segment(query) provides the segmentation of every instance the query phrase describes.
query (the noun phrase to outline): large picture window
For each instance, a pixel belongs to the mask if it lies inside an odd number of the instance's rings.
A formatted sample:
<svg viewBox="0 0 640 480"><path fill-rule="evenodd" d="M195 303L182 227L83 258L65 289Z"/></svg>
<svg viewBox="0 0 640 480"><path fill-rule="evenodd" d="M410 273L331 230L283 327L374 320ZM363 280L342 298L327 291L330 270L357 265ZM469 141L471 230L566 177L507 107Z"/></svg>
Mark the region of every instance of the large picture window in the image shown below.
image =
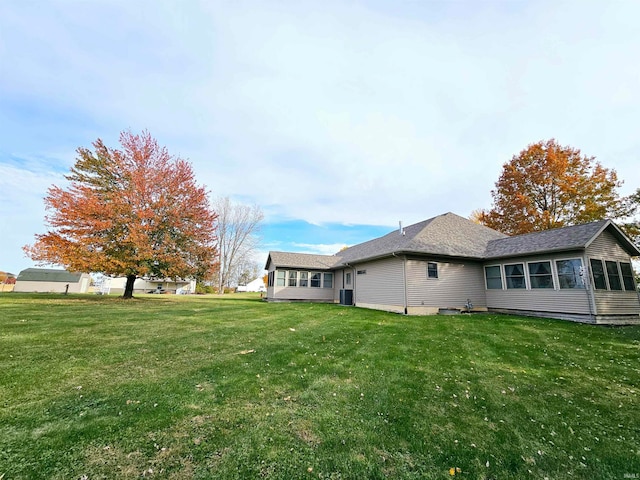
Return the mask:
<svg viewBox="0 0 640 480"><path fill-rule="evenodd" d="M560 289L565 289L584 288L584 284L581 277L582 267L582 261L579 259L570 259L566 260L556 260L556 266L558 274L558 278Z"/></svg>
<svg viewBox="0 0 640 480"><path fill-rule="evenodd" d="M613 261L605 261L607 277L609 282L609 286L611 290L622 290L622 286L618 268L617 262Z"/></svg>
<svg viewBox="0 0 640 480"><path fill-rule="evenodd" d="M505 272L505 277L507 289L522 289L526 288L525 278L524 271L524 264L511 264L504 266Z"/></svg>
<svg viewBox="0 0 640 480"><path fill-rule="evenodd" d="M532 289L547 288L553 288L553 279L550 261L542 261L540 262L532 262L528 264L530 284Z"/></svg>
<svg viewBox="0 0 640 480"><path fill-rule="evenodd" d="M630 263L620 262L620 271L621 269L623 283L625 290L630 291L636 291L635 285L632 267Z"/></svg>
<svg viewBox="0 0 640 480"><path fill-rule="evenodd" d="M489 266L485 267L486 289L503 289L501 270L499 265L494 266Z"/></svg>
<svg viewBox="0 0 640 480"><path fill-rule="evenodd" d="M607 287L604 270L602 261L598 259L590 259L591 272L592 274L595 290L606 290Z"/></svg>

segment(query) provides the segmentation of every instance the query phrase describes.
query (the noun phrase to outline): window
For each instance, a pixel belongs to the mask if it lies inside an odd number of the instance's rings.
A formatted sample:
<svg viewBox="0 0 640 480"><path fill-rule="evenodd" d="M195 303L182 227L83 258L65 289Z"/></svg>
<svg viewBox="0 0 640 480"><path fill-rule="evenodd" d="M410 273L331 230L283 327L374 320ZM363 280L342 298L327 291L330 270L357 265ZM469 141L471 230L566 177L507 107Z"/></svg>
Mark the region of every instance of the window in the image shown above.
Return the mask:
<svg viewBox="0 0 640 480"><path fill-rule="evenodd" d="M630 263L620 262L620 271L621 269L623 283L625 290L630 291L635 291L635 286L633 272L632 268Z"/></svg>
<svg viewBox="0 0 640 480"><path fill-rule="evenodd" d="M430 278L438 278L438 267L437 263L433 262L427 262L427 277Z"/></svg>
<svg viewBox="0 0 640 480"><path fill-rule="evenodd" d="M308 272L299 272L299 287L308 287Z"/></svg>
<svg viewBox="0 0 640 480"><path fill-rule="evenodd" d="M283 286L283 288L286 284L286 271L277 271L277 276L276 285L279 286Z"/></svg>
<svg viewBox="0 0 640 480"><path fill-rule="evenodd" d="M505 274L507 289L521 289L526 288L525 278L524 273L524 268L523 264L513 264L509 265L505 265Z"/></svg>
<svg viewBox="0 0 640 480"><path fill-rule="evenodd" d="M558 273L558 278L560 289L584 288L583 278L581 278L582 266L582 261L579 259L571 259L567 260L556 260L556 266Z"/></svg>
<svg viewBox="0 0 640 480"><path fill-rule="evenodd" d="M597 259L590 259L591 270L595 289L600 290L606 290L607 288L606 282L603 265L601 260Z"/></svg>
<svg viewBox="0 0 640 480"><path fill-rule="evenodd" d="M311 272L311 281L310 286L316 288L320 288L321 284L321 273L317 272L313 272L312 274Z"/></svg>
<svg viewBox="0 0 640 480"><path fill-rule="evenodd" d="M333 273L324 273L323 275L324 279L324 283L323 284L324 288L333 288Z"/></svg>
<svg viewBox="0 0 640 480"><path fill-rule="evenodd" d="M268 273L268 287L272 287L274 282L274 273L273 271Z"/></svg>
<svg viewBox="0 0 640 480"><path fill-rule="evenodd" d="M491 266L485 267L486 289L503 289L501 270L499 265Z"/></svg>
<svg viewBox="0 0 640 480"><path fill-rule="evenodd" d="M362 270L357 270L357 275L363 275L367 273L366 269Z"/></svg>
<svg viewBox="0 0 640 480"><path fill-rule="evenodd" d="M532 262L528 264L530 285L532 289L550 288L554 288L550 261L543 261L539 262Z"/></svg>
<svg viewBox="0 0 640 480"><path fill-rule="evenodd" d="M618 268L616 261L605 261L607 275L609 283L610 290L622 290L622 286Z"/></svg>
<svg viewBox="0 0 640 480"><path fill-rule="evenodd" d="M298 272L296 271L289 271L288 278L289 279L288 284L289 287L296 287L297 285L297 276Z"/></svg>
<svg viewBox="0 0 640 480"><path fill-rule="evenodd" d="M351 272L347 272L345 278L345 285L351 285L351 279L352 275Z"/></svg>

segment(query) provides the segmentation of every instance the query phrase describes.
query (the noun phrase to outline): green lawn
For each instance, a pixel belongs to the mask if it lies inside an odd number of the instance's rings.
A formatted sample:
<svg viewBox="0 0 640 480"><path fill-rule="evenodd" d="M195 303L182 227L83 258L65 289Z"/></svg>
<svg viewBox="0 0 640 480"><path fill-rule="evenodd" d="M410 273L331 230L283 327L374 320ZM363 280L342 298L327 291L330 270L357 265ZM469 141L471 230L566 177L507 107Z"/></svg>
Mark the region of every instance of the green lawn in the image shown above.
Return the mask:
<svg viewBox="0 0 640 480"><path fill-rule="evenodd" d="M334 305L306 304L265 304L253 295L203 296L144 296L127 302L115 297L0 294L0 479L235 478L328 479L351 478L438 478L555 479L640 478L640 327L605 328L560 321L492 315L412 317Z"/></svg>

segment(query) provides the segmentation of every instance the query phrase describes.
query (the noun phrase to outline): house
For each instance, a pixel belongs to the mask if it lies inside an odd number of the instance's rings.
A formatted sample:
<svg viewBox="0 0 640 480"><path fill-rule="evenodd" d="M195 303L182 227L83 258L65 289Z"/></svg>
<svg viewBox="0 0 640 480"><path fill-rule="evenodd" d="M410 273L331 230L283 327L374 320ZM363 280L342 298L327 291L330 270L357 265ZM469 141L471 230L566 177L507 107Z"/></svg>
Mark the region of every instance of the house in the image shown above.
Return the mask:
<svg viewBox="0 0 640 480"><path fill-rule="evenodd" d="M640 302L631 265L631 257L640 256L640 249L610 220L510 237L452 213L446 213L341 251L334 255L315 255L285 252L270 252L267 259L268 283L266 299L270 301L309 301L339 303L412 315L433 314L445 309L487 311L557 318L589 323L616 324L640 323Z"/></svg>
<svg viewBox="0 0 640 480"><path fill-rule="evenodd" d="M265 292L266 288L262 277L260 277L250 282L245 285L239 285L236 290L238 292Z"/></svg>
<svg viewBox="0 0 640 480"><path fill-rule="evenodd" d="M85 273L75 273L59 269L32 268L28 268L19 272L13 291L16 292L37 292L74 293L87 293L91 282L91 277Z"/></svg>
<svg viewBox="0 0 640 480"><path fill-rule="evenodd" d="M182 294L195 293L196 280L187 279L176 279L164 278L160 279L144 278L137 278L134 283L133 294L150 293L169 293ZM96 283L96 292L102 294L123 294L125 289L127 277L115 277L101 276Z"/></svg>

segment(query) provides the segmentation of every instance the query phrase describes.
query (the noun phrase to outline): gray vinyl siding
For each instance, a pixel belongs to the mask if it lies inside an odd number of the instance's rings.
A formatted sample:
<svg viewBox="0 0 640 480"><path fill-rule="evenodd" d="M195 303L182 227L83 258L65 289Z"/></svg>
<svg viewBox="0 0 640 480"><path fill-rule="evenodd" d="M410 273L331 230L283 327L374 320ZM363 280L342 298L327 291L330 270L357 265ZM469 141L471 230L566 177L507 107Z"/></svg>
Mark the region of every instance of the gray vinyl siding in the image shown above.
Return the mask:
<svg viewBox="0 0 640 480"><path fill-rule="evenodd" d="M392 257L376 261L358 264L354 269L353 280L354 278L354 295L356 305L363 304L397 306L404 307L404 286L403 259L398 257ZM360 270L366 270L366 274L356 274Z"/></svg>
<svg viewBox="0 0 640 480"><path fill-rule="evenodd" d="M463 308L469 299L475 307L486 307L486 299L484 285L484 276L482 264L478 263L459 263L439 262L435 260L425 260L407 259L407 290L409 306L422 306L443 308L450 307ZM438 278L427 278L427 262L435 262L438 266Z"/></svg>
<svg viewBox="0 0 640 480"><path fill-rule="evenodd" d="M588 315L592 314L590 306L590 300L586 289L559 289L555 260L580 258L584 264L584 256L582 250L568 253L533 256L485 262L485 266L521 263L525 264L526 289L486 289L487 308L491 309L531 311ZM527 273L527 262L546 261L551 261L554 283L554 289L531 289ZM484 273L483 273L482 285L485 286ZM503 282L504 284L504 268L502 268Z"/></svg>
<svg viewBox="0 0 640 480"><path fill-rule="evenodd" d="M611 315L640 314L640 300L637 291L620 291L598 290L593 289L596 309L598 315ZM587 259L593 258L603 260L632 263L629 256L616 240L608 231L604 231L587 247L586 252Z"/></svg>
<svg viewBox="0 0 640 480"><path fill-rule="evenodd" d="M334 288L300 287L281 287L273 286L273 297L270 298L281 300L296 300L332 302L334 301Z"/></svg>

